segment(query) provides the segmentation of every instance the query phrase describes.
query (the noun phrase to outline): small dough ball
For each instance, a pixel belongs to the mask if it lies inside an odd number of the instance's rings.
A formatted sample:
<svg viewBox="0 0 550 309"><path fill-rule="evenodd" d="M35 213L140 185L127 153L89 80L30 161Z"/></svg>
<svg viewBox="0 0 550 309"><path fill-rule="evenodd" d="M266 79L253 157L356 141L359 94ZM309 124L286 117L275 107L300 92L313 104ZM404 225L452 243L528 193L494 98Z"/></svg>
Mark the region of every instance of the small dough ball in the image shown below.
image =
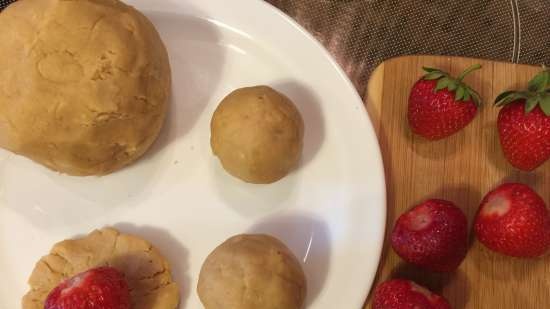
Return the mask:
<svg viewBox="0 0 550 309"><path fill-rule="evenodd" d="M97 175L108 174L129 164L141 156L150 146L156 138L164 121L171 82L170 70L167 52L159 35L150 21L141 13L117 0L21 0L12 4L0 14L0 48L0 147L25 156L54 170L72 175Z"/></svg>
<svg viewBox="0 0 550 309"><path fill-rule="evenodd" d="M225 170L234 176L250 183L265 184L274 182L286 176L298 163L302 151L304 127L302 118L294 104L284 95L267 86L257 86L236 90L223 99L214 114L211 123L211 145L213 152L220 160Z"/></svg>
<svg viewBox="0 0 550 309"><path fill-rule="evenodd" d="M266 235L238 235L227 240L213 251L207 258L203 265L199 276L198 293L200 299L206 309L299 309L303 307L306 294L306 281L304 273L298 260L286 246L276 238Z"/></svg>

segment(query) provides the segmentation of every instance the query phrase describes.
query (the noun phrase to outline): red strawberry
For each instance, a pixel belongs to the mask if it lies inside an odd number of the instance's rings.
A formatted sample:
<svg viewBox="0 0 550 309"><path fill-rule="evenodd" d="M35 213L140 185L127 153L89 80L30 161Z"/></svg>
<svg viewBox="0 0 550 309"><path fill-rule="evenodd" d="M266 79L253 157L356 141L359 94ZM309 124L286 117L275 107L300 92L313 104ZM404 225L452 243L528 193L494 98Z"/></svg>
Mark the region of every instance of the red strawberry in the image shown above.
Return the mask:
<svg viewBox="0 0 550 309"><path fill-rule="evenodd" d="M84 272L64 281L49 294L44 305L44 309L130 309L130 295L128 286L124 277L120 272L113 268L107 267L101 267Z"/></svg>
<svg viewBox="0 0 550 309"><path fill-rule="evenodd" d="M497 123L501 145L506 158L515 167L521 170L528 171L534 170L550 158L550 70L545 70L533 78L530 82L528 87L528 91L508 91L503 93L496 98L495 105L505 107L500 110Z"/></svg>
<svg viewBox="0 0 550 309"><path fill-rule="evenodd" d="M393 248L399 256L408 262L428 270L439 272L449 272L455 270L466 256L468 240L467 235L467 219L463 211L450 202L443 200L431 199L413 208L399 217L397 221L391 236L391 243Z"/></svg>
<svg viewBox="0 0 550 309"><path fill-rule="evenodd" d="M507 255L517 257L537 257L543 255L550 247L550 213L541 197L534 191L526 185L514 183L509 183L500 186L486 195L482 202L477 215L474 228L480 242L492 250Z"/></svg>
<svg viewBox="0 0 550 309"><path fill-rule="evenodd" d="M409 97L408 112L408 122L413 132L426 138L432 140L442 139L451 135L459 131L468 125L472 121L476 114L481 101L479 94L462 81L466 75L473 71L482 67L478 64L467 69L456 79L444 72L437 69L429 68L422 68L428 73L422 78L416 82L412 89Z"/></svg>
<svg viewBox="0 0 550 309"><path fill-rule="evenodd" d="M376 288L373 300L373 309L451 309L451 307L447 301L442 297L411 281L398 279L394 279L383 283Z"/></svg>

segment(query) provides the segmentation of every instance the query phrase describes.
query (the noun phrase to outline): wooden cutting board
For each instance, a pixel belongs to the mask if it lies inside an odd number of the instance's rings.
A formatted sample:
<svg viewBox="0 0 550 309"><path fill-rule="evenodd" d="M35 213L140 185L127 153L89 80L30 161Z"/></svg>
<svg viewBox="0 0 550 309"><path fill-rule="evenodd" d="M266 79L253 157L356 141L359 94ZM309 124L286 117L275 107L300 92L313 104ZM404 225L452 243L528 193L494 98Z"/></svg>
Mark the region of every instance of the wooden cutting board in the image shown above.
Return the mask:
<svg viewBox="0 0 550 309"><path fill-rule="evenodd" d="M505 181L521 182L532 186L550 204L550 161L532 173L520 172L508 164L501 151L496 126L496 119L499 110L491 104L501 91L526 87L528 80L541 68L482 60L451 57L417 56L408 56L385 61L372 75L365 98L367 108L379 138L385 166L388 197L388 212L386 240L376 284L391 278L404 278L414 280L445 296L455 309L550 309L550 256L536 260L525 260L505 257L490 251L484 247L471 234L471 247L465 261L454 274L435 274L426 272L406 264L396 255L389 244L389 236L396 218L407 209L428 198L442 198L452 201L464 210L469 219L470 226L483 196L494 187ZM436 67L456 75L474 63L482 63L483 69L467 76L466 81L481 94L485 104L473 122L461 132L441 141L426 141L410 132L406 116L407 101L411 87L422 75L422 66ZM370 308L370 296L366 308Z"/></svg>

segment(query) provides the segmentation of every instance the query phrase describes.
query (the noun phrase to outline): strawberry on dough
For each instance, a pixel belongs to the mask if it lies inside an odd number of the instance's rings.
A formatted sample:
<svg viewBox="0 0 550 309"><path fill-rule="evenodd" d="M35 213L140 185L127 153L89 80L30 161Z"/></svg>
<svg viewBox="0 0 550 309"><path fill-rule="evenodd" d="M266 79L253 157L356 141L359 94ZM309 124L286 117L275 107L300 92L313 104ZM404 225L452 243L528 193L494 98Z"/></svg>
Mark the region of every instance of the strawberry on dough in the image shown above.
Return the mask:
<svg viewBox="0 0 550 309"><path fill-rule="evenodd" d="M114 268L110 267L99 267L77 275L64 281L53 290L48 296L43 309L130 309L130 294L128 286L123 274Z"/></svg>

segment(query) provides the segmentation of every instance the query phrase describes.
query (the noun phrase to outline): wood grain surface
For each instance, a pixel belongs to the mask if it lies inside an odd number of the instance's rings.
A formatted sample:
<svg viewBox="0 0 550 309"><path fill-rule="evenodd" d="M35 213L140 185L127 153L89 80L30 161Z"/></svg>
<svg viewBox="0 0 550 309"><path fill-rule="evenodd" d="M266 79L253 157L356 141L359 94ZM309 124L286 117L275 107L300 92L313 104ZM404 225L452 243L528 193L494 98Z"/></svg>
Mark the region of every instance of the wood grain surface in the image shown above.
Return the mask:
<svg viewBox="0 0 550 309"><path fill-rule="evenodd" d="M541 69L535 67L464 58L425 56L408 56L388 60L376 69L369 82L366 99L366 106L378 135L384 159L387 181L388 203L388 225L385 245L376 284L391 278L404 278L414 280L445 296L455 309L550 309L550 255L544 258L527 260L505 257L488 250L477 241L470 229L471 246L465 261L456 272L449 274L436 274L420 270L405 263L392 250L388 240L396 218L407 209L428 198L441 198L451 200L464 210L468 217L470 226L483 196L497 185L509 181L520 182L531 185L543 198L546 202L550 202L550 162L530 173L520 172L507 163L501 151L496 126L496 119L499 110L492 105L494 99L501 91L518 88L525 88L528 80ZM455 135L440 141L427 141L411 133L407 125L406 111L409 92L414 82L423 75L421 66L437 67L456 75L473 63L482 63L483 69L466 77L466 82L480 93L485 103L479 114L469 126ZM371 308L370 296L365 308Z"/></svg>

